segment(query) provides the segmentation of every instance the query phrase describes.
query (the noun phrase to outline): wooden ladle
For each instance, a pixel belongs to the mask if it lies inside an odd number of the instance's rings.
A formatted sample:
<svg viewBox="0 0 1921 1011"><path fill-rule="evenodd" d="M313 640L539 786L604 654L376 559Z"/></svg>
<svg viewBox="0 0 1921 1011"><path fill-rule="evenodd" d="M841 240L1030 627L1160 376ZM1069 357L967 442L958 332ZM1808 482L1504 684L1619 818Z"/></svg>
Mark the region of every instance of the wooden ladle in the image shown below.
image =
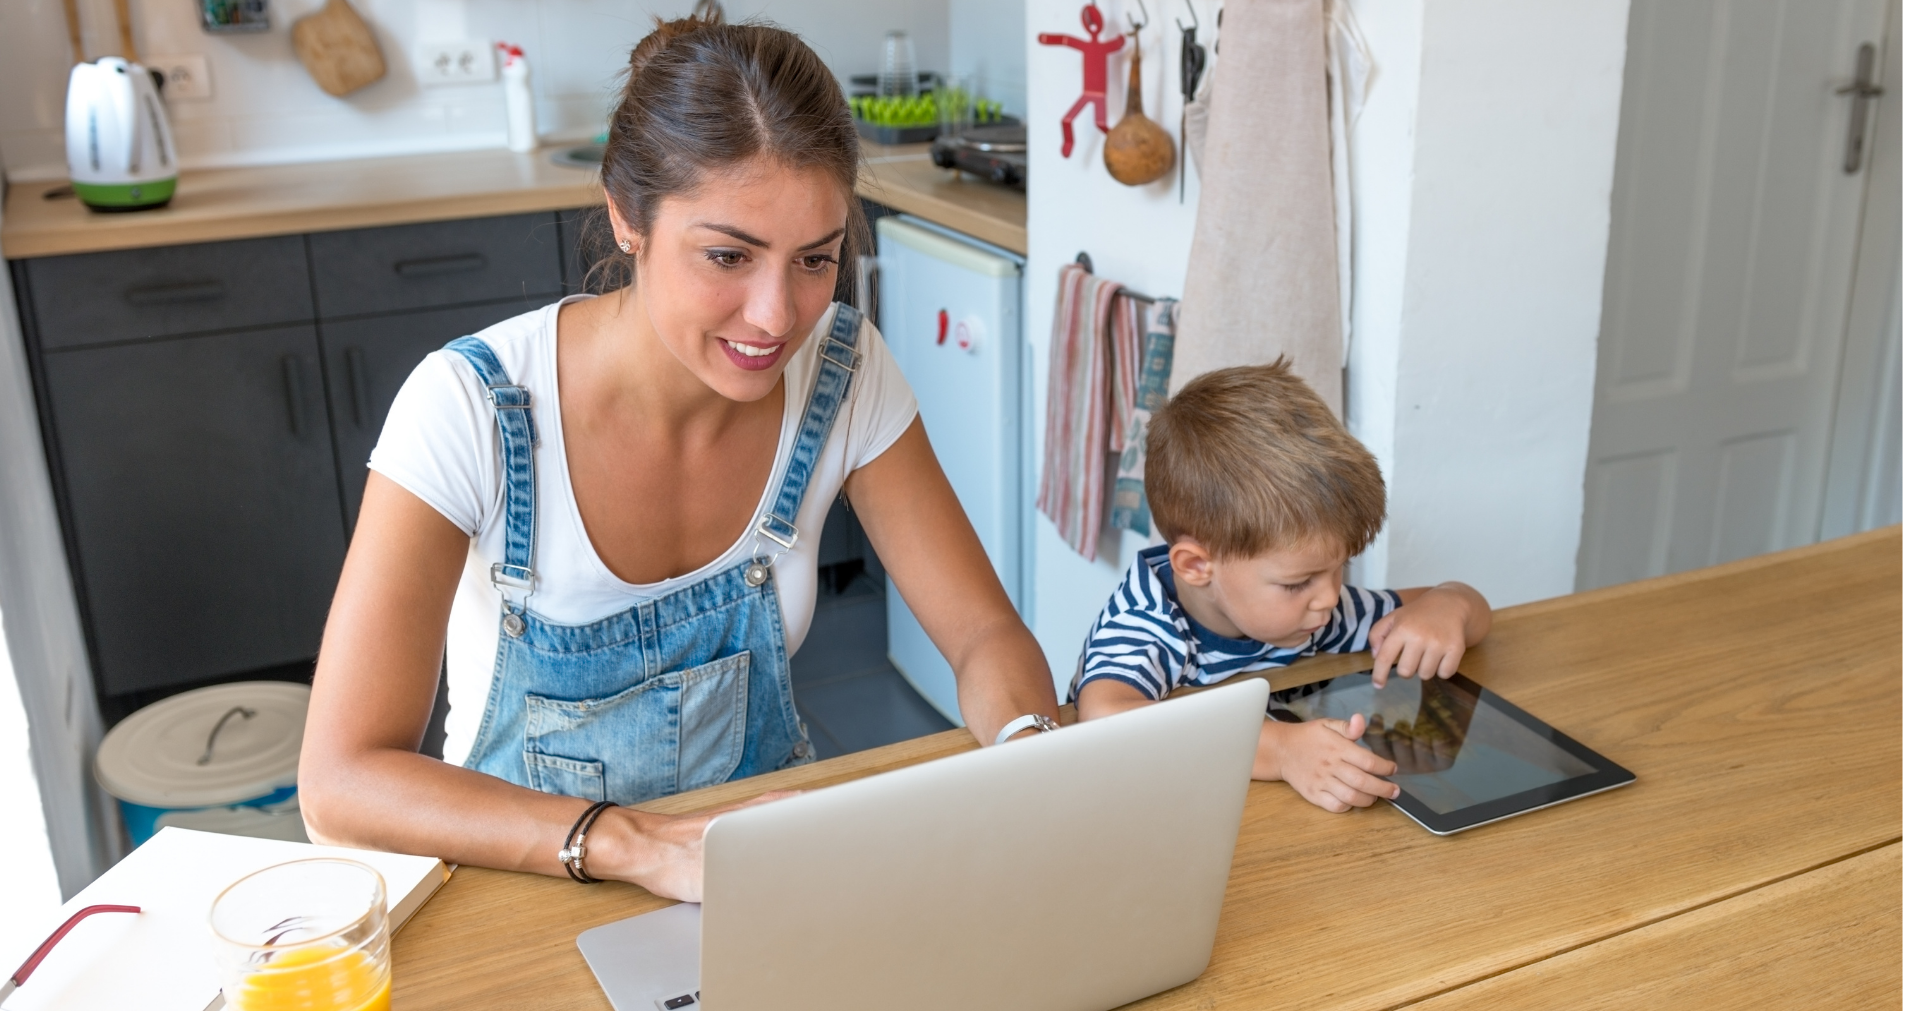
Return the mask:
<svg viewBox="0 0 1921 1011"><path fill-rule="evenodd" d="M1143 113L1140 80L1141 50L1138 26L1132 33L1135 48L1130 61L1127 98L1124 116L1107 133L1103 153L1103 160L1109 172L1117 181L1130 186L1142 185L1161 178L1174 168L1177 156L1175 142L1169 133Z"/></svg>

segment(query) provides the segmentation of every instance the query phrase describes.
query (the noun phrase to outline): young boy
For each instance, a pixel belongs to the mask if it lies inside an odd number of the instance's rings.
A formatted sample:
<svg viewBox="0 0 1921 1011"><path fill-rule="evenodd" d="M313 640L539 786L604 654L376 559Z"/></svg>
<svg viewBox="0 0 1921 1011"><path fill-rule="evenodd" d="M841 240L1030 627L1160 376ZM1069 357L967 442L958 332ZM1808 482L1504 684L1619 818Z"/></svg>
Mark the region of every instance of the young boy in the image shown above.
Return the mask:
<svg viewBox="0 0 1921 1011"><path fill-rule="evenodd" d="M1223 369L1195 378L1152 417L1147 438L1144 485L1155 524L1168 543L1145 549L1096 622L1087 640L1071 695L1082 718L1096 718L1154 703L1181 687L1212 684L1239 674L1278 668L1316 653L1374 651L1374 683L1384 685L1390 670L1424 679L1454 675L1464 651L1486 635L1491 613L1482 595L1462 583L1386 592L1341 585L1344 565L1377 535L1384 521L1385 489L1375 458L1338 423L1327 405L1282 363ZM1336 813L1398 796L1399 787L1382 779L1397 768L1358 742L1368 728L1358 713L1348 721L1268 722L1263 728L1253 778L1286 781L1311 802Z"/></svg>

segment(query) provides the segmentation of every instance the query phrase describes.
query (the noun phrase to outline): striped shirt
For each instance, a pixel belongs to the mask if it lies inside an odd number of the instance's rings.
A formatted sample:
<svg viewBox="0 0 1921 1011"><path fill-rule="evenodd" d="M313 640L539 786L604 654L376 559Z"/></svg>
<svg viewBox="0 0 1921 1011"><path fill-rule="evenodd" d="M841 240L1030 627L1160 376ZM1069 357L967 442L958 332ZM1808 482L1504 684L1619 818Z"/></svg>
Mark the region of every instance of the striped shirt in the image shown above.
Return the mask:
<svg viewBox="0 0 1921 1011"><path fill-rule="evenodd" d="M1368 649L1368 636L1374 622L1402 604L1395 592L1345 586L1328 623L1303 644L1284 648L1251 638L1226 638L1204 627L1183 609L1174 592L1167 544L1143 549L1119 588L1115 591L1089 634L1070 695L1071 702L1087 682L1105 679L1123 682L1151 699L1163 699L1177 688L1213 684L1239 674L1280 668L1314 654L1356 652Z"/></svg>

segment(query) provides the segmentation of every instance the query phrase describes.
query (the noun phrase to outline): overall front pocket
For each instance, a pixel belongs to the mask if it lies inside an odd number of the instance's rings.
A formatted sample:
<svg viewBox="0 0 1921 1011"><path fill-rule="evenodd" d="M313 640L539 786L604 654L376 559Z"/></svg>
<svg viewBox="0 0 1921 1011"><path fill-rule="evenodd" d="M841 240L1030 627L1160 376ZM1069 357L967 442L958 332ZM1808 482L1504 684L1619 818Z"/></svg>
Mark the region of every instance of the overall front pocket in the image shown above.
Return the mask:
<svg viewBox="0 0 1921 1011"><path fill-rule="evenodd" d="M745 740L751 653L743 652L685 670L658 675L609 697L571 700L528 693L524 759L530 785L545 792L630 804L726 781L741 761Z"/></svg>

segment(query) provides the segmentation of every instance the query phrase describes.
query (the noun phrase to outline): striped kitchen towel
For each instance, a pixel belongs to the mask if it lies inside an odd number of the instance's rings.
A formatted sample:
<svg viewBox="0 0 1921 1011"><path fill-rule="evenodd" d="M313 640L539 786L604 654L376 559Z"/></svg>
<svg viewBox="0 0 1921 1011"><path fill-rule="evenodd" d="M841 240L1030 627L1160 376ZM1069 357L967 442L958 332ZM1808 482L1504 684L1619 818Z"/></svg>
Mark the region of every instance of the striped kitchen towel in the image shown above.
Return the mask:
<svg viewBox="0 0 1921 1011"><path fill-rule="evenodd" d="M1051 343L1043 465L1038 506L1053 523L1065 541L1086 559L1095 559L1105 519L1105 461L1114 444L1111 428L1118 392L1115 388L1114 323L1138 348L1138 331L1127 333L1135 315L1131 301L1119 298L1122 284L1097 278L1075 263L1062 268ZM1126 302L1128 307L1115 318L1116 302ZM1131 375L1137 374L1137 359L1124 370Z"/></svg>
<svg viewBox="0 0 1921 1011"><path fill-rule="evenodd" d="M1145 435L1150 418L1167 400L1168 382L1179 315L1179 301L1161 298L1149 309L1145 351L1138 372L1137 394L1128 413L1116 416L1128 420L1113 427L1123 438L1112 497L1111 525L1122 530L1132 530L1144 536L1151 534L1151 517L1144 488Z"/></svg>

